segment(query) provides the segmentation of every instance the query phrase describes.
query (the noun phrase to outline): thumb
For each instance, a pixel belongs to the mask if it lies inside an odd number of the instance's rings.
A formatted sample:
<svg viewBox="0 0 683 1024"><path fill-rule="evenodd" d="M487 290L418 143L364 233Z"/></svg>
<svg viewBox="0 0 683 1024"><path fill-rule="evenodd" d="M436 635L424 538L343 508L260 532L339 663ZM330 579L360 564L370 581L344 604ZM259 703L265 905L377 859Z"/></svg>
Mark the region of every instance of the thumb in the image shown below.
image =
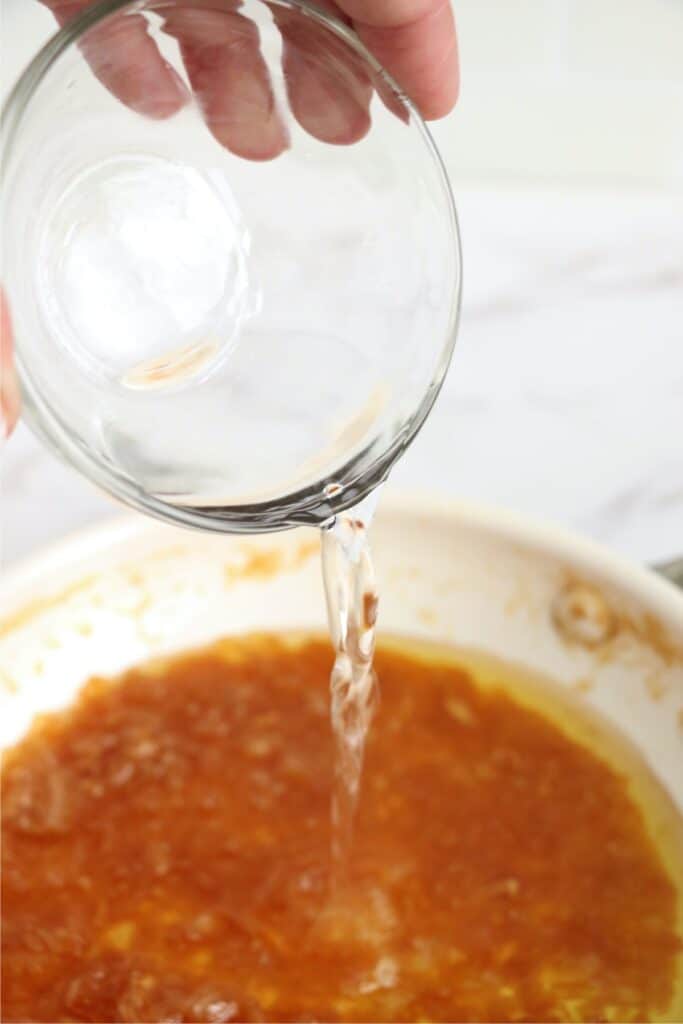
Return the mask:
<svg viewBox="0 0 683 1024"><path fill-rule="evenodd" d="M20 406L20 396L18 382L14 366L13 355L13 337L9 309L4 295L0 289L0 429L6 437L11 433L19 416Z"/></svg>

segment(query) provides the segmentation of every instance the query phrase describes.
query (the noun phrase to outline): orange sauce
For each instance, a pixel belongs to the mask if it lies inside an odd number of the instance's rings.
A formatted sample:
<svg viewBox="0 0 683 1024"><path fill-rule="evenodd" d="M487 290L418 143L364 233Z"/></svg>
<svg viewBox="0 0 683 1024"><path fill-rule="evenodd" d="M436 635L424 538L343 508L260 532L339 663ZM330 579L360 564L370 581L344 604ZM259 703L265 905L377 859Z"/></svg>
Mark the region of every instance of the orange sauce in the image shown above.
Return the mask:
<svg viewBox="0 0 683 1024"><path fill-rule="evenodd" d="M642 1021L666 1016L674 997L680 952L676 884L624 773L544 712L512 696L502 667L480 686L476 670L418 648L380 647L376 660L382 699L370 732L346 890L329 895L329 811L333 772L327 689L332 653L322 641L251 637L135 669L116 680L92 680L71 710L43 717L5 759L2 781L3 1021Z"/></svg>

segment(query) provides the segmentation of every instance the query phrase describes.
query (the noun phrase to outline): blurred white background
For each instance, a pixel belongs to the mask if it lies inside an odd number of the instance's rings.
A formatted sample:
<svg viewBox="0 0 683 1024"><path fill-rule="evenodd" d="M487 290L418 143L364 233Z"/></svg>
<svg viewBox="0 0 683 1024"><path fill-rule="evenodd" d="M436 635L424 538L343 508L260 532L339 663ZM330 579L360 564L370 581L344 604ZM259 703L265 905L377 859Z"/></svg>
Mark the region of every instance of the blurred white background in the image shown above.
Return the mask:
<svg viewBox="0 0 683 1024"><path fill-rule="evenodd" d="M433 129L452 179L463 232L465 285L462 325L450 377L427 427L394 474L391 486L426 489L498 504L574 527L641 560L657 560L683 553L683 0L455 0L462 64L462 93L456 112ZM51 456L21 427L3 451L2 514L5 563L34 550L39 544L112 512L111 503ZM51 16L33 0L2 0L2 94L6 93L27 59L52 31Z"/></svg>

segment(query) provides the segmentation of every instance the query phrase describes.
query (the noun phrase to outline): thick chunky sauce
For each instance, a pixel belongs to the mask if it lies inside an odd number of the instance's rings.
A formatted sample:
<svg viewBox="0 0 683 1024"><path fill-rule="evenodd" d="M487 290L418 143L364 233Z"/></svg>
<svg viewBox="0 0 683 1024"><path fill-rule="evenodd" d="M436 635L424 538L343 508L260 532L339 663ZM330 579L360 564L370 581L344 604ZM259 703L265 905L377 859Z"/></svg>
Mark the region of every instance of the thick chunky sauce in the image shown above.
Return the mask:
<svg viewBox="0 0 683 1024"><path fill-rule="evenodd" d="M384 648L376 657L383 700L370 733L346 890L329 896L329 809L333 760L327 693L331 653L321 641L290 643L256 637L129 672L118 681L92 681L73 710L45 717L7 757L3 774L3 1020L8 1021L448 1020L627 1021L657 1018L671 1002L677 972L676 891L635 800L620 774L538 711L515 701L502 686L479 686L457 665Z"/></svg>

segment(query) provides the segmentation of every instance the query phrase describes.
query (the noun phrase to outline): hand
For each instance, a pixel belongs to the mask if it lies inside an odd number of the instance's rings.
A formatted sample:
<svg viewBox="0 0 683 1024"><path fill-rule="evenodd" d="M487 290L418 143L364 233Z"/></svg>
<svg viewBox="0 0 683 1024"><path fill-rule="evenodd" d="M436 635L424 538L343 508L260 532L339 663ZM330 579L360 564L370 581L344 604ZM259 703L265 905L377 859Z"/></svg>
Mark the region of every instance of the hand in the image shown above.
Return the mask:
<svg viewBox="0 0 683 1024"><path fill-rule="evenodd" d="M222 145L246 159L261 160L274 158L287 147L286 130L279 118L254 24L238 12L238 0L226 0L225 6L213 11L179 3L163 10L163 31L177 39L191 87L210 130ZM322 0L323 4L351 27L428 119L443 117L455 104L459 84L456 34L450 0L337 0ZM272 11L283 38L283 64L291 110L304 129L317 138L332 144L349 144L361 138L370 127L369 110L372 88L364 73L340 49L334 67L337 78L342 75L346 88L341 90L325 77L325 63L314 59L322 37L318 28L276 6ZM190 98L182 80L160 54L141 14L117 14L88 33L81 47L95 75L109 91L130 108L159 120L178 112ZM19 393L12 363L11 323L5 301L0 299L0 409L6 434L10 432L19 414ZM89 5L89 0L42 0L62 26Z"/></svg>
<svg viewBox="0 0 683 1024"><path fill-rule="evenodd" d="M0 291L0 436L9 436L18 418L20 405L19 390L12 358L12 334L10 316L4 295Z"/></svg>
<svg viewBox="0 0 683 1024"><path fill-rule="evenodd" d="M286 132L279 118L265 64L260 53L256 26L239 12L239 0L226 0L214 9L180 1L159 8L164 30L178 41L192 91L202 107L209 128L225 147L248 159L272 159L287 146ZM377 59L394 77L427 119L442 117L454 106L458 89L457 43L450 0L337 0L322 0L322 5L353 28ZM370 85L346 53L335 53L334 72L342 75L346 89L327 79L323 62L316 60L323 36L314 23L275 5L272 12L283 38L283 61L291 109L304 128L322 141L348 144L363 136L369 125ZM131 108L154 118L165 118L177 112L189 98L184 83L159 52L142 15L118 13L88 33L81 46L96 76L110 91ZM88 5L88 0L42 0L62 26Z"/></svg>

